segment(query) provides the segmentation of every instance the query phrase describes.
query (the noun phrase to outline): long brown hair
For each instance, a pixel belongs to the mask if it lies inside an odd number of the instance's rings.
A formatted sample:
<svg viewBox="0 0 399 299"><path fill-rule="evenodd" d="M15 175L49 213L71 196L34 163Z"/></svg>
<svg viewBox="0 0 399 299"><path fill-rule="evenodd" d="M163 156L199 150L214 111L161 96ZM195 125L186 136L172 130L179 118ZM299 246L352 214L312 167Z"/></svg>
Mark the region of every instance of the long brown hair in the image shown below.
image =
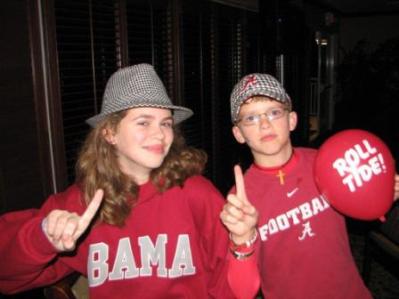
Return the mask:
<svg viewBox="0 0 399 299"><path fill-rule="evenodd" d="M116 131L120 122L126 114L126 111L111 114L90 131L81 149L76 166L76 180L82 191L86 202L90 201L96 190L100 188L104 190L104 196L101 209L99 213L99 221L118 226L122 226L137 201L138 189L138 185L128 176L121 171L114 146L106 141L104 134L104 130L108 130ZM159 168L152 171L150 176L151 180L161 193L174 186L182 186L188 177L202 173L206 163L207 157L204 151L186 146L185 141L178 128L174 127L174 140L167 155Z"/></svg>

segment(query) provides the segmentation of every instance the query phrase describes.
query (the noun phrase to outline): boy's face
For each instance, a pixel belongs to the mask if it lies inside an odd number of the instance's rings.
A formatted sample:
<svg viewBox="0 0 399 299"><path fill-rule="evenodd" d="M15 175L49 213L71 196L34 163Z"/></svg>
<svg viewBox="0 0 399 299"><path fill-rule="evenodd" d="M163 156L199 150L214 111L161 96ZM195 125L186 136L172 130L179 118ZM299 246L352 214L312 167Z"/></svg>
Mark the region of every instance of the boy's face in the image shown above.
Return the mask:
<svg viewBox="0 0 399 299"><path fill-rule="evenodd" d="M248 101L241 105L238 117L238 121L233 128L233 135L239 143L247 143L250 148L256 163L262 166L278 166L285 163L290 157L292 152L292 148L290 140L290 132L295 129L297 122L297 116L295 112L288 111L287 107L280 102L263 97L261 99L258 97Z"/></svg>

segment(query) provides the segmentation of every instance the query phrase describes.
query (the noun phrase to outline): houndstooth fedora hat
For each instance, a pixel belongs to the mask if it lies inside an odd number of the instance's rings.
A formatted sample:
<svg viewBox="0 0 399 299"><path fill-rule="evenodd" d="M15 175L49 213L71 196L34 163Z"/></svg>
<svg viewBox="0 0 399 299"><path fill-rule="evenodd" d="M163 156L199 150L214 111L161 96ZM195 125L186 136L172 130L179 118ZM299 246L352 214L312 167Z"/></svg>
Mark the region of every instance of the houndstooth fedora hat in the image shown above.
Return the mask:
<svg viewBox="0 0 399 299"><path fill-rule="evenodd" d="M234 124L237 120L238 116L240 107L245 101L254 96L266 96L285 104L288 104L291 109L291 100L289 96L283 87L277 79L272 76L268 74L256 73L245 75L233 88L230 98L231 108L231 119Z"/></svg>
<svg viewBox="0 0 399 299"><path fill-rule="evenodd" d="M85 121L94 128L100 120L104 119L108 115L113 113L131 108L140 107L150 107L172 109L175 124L179 123L193 115L193 111L187 108L173 105L162 82L158 76L152 65L143 63L123 68L115 72L109 79L104 92L102 105L100 114L93 116Z"/></svg>

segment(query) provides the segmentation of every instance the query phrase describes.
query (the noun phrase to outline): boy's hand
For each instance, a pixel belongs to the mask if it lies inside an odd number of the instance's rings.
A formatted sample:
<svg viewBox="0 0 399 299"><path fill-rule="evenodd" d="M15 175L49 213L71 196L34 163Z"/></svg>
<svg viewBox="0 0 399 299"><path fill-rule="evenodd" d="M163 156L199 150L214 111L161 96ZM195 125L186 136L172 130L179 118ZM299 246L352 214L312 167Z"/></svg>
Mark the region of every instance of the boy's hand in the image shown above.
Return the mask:
<svg viewBox="0 0 399 299"><path fill-rule="evenodd" d="M42 227L45 234L48 239L58 251L62 252L65 251L72 251L75 247L78 239L86 230L90 224L101 204L104 193L102 189L98 189L95 194L84 213L80 216L75 213L71 213L64 210L52 210L43 221Z"/></svg>
<svg viewBox="0 0 399 299"><path fill-rule="evenodd" d="M246 193L243 175L240 166L236 165L234 169L236 188L236 194L229 194L227 197L227 201L220 215L221 220L230 232L232 241L236 244L241 244L251 239L254 235L258 219L258 213L255 207L248 201Z"/></svg>
<svg viewBox="0 0 399 299"><path fill-rule="evenodd" d="M399 199L399 175L397 174L395 174L395 178L394 191L394 199L395 201Z"/></svg>

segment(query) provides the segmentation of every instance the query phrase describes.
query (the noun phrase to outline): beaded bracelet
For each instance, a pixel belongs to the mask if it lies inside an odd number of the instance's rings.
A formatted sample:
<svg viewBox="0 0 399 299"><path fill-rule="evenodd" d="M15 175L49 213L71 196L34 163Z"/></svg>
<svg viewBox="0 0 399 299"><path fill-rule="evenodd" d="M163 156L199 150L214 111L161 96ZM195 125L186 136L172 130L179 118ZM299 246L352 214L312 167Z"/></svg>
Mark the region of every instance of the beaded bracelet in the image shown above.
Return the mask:
<svg viewBox="0 0 399 299"><path fill-rule="evenodd" d="M230 235L230 245L229 247L230 251L234 257L238 260L243 260L249 257L253 254L255 250L253 246L257 239L258 234L256 229L254 235L251 239L246 241L245 243L238 245L237 245L232 241L231 234Z"/></svg>
<svg viewBox="0 0 399 299"><path fill-rule="evenodd" d="M244 260L249 257L254 253L254 249L252 247L251 251L245 252L240 252L233 250L230 248L230 251L234 257L235 258L238 260Z"/></svg>
<svg viewBox="0 0 399 299"><path fill-rule="evenodd" d="M258 237L258 234L256 229L255 232L252 238L251 239L246 241L245 243L238 245L233 242L231 232L229 236L230 240L230 248L235 251L244 252L245 252L249 251L247 250L252 248Z"/></svg>

